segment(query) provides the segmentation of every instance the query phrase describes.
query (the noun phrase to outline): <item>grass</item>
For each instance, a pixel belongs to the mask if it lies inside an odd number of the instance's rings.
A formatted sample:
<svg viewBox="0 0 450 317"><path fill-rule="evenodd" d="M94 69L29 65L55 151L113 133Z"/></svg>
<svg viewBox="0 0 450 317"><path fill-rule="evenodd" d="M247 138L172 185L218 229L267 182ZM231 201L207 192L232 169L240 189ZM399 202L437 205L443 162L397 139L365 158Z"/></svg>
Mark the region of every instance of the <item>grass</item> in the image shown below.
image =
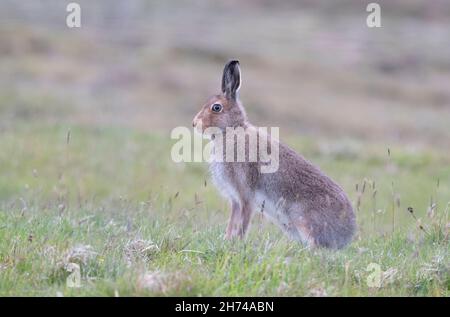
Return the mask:
<svg viewBox="0 0 450 317"><path fill-rule="evenodd" d="M0 138L1 155L0 206L0 295L53 296L126 296L145 295L232 296L256 295L331 296L391 296L448 296L450 284L448 258L449 172L447 157L435 153L411 152L400 147L392 147L389 156L384 149L348 142L334 148L306 139L290 138L289 143L341 182L358 208L359 231L353 243L343 251L310 250L288 240L273 226L256 214L249 235L245 241L223 241L223 235L228 213L227 206L208 183L205 165L194 163L177 166L169 157L171 143L166 136L127 129L108 128L94 129L84 126L67 127L57 126L43 128L38 124L17 127L12 131L5 131ZM71 263L79 264L81 281L80 288L67 287ZM369 287L368 279L377 278L370 263L380 265L381 287ZM426 214L431 195L436 206ZM412 216L407 207L413 207Z"/></svg>

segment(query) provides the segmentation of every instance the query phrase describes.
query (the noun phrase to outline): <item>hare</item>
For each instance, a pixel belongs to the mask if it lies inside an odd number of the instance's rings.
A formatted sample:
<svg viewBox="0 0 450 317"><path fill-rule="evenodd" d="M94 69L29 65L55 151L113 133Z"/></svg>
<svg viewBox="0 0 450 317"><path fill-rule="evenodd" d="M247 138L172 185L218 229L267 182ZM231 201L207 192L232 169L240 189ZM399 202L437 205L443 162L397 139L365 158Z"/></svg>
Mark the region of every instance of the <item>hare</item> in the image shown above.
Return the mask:
<svg viewBox="0 0 450 317"><path fill-rule="evenodd" d="M309 247L323 247L337 249L344 247L351 241L356 228L355 217L352 206L345 192L332 180L311 163L284 144L279 141L279 167L274 173L261 173L262 162L236 161L212 161L210 166L213 182L221 194L230 201L231 215L226 229L225 238L244 237L247 231L253 211L260 211L274 222L291 238ZM221 94L210 97L193 120L193 126L199 133L203 133L212 126L226 135L228 127L241 128L250 133L258 133L256 127L249 123L245 110L238 97L238 93L241 86L241 72L238 60L231 60L225 66L223 73ZM216 146L213 134L212 143ZM278 140L271 140L268 142L278 142Z"/></svg>

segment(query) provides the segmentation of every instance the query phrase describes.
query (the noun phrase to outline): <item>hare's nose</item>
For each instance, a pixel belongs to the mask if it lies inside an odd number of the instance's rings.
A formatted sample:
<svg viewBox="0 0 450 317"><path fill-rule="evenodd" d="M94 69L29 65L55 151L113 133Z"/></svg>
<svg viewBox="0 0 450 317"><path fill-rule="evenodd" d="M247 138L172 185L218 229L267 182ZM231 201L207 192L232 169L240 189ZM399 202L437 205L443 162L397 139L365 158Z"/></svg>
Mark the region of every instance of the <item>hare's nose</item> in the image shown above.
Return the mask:
<svg viewBox="0 0 450 317"><path fill-rule="evenodd" d="M199 120L198 116L195 116L193 120L192 125L194 127L196 127L199 121Z"/></svg>

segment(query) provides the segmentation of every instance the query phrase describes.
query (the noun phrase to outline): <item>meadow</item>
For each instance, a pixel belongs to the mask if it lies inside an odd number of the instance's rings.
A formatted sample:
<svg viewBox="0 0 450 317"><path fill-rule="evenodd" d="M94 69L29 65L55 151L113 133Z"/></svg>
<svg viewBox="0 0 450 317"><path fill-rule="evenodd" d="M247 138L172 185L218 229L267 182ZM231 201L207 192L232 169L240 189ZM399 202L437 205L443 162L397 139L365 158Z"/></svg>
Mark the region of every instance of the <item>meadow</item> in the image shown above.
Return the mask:
<svg viewBox="0 0 450 317"><path fill-rule="evenodd" d="M347 0L338 9L321 1L302 1L275 8L265 2L251 1L238 8L235 1L206 4L200 1L181 1L176 6L145 0L117 7L80 1L85 17L80 31L64 27L64 6L50 0L35 6L7 1L0 5L0 104L0 296L450 296L449 232L450 228L450 59L446 3L422 16L421 2L391 1L382 30L369 30L364 26L365 8ZM225 241L223 237L230 208L210 183L206 163L174 163L170 156L171 147L170 130L177 126L190 126L193 117L207 96L218 91L223 63L232 56L241 59L243 75L242 98L252 122L260 126L280 126L280 138L340 183L353 202L359 227L353 242L344 250L308 249L287 239L272 223L255 213L246 240Z"/></svg>

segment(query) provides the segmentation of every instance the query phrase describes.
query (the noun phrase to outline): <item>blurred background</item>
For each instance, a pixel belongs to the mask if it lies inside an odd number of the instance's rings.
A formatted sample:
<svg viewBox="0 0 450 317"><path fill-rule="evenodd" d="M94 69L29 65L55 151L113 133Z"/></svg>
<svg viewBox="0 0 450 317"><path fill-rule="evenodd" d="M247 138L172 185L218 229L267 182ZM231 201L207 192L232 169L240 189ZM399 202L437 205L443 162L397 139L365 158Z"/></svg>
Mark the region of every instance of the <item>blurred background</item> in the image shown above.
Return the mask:
<svg viewBox="0 0 450 317"><path fill-rule="evenodd" d="M68 1L52 0L29 1L1 0L0 5L0 200L20 206L19 197L26 201L48 199L48 204L69 205L98 199L98 203L123 197L138 201L153 197L159 201L158 206L172 205L175 196L179 203L176 213L187 212L187 206L205 203L205 210L217 210L217 218L224 222L226 205L206 184L207 170L204 164L174 164L170 159L170 131L177 126L190 126L193 117L207 97L219 91L221 74L225 62L234 57L241 61L243 76L241 98L253 123L262 126L279 126L281 139L316 163L346 188L356 205L359 195L354 185L365 182L378 185L381 202L375 208L383 213L395 198L401 210L412 204L424 213L431 201L449 199L450 94L450 1L425 1L411 0L377 1L381 6L381 28L368 28L366 6L370 1L348 0L338 1L310 0L274 2L253 0L241 1L157 1L141 0L119 1L77 1L81 6L81 28L67 28L66 21ZM435 195L437 182L440 194Z"/></svg>
<svg viewBox="0 0 450 317"><path fill-rule="evenodd" d="M244 79L242 97L252 120L261 125L282 126L283 130L303 135L321 135L436 145L450 144L450 91L450 4L446 1L378 1L382 8L382 28L366 27L366 7L369 1L288 1L275 5L270 1L179 1L175 3L142 0L122 1L78 1L82 9L82 27L71 29L65 26L67 1L46 0L34 1L3 0L0 6L2 127L26 120L104 125L116 124L154 131L166 131L177 125L187 125L206 97L218 91L223 63L232 57L241 60Z"/></svg>

